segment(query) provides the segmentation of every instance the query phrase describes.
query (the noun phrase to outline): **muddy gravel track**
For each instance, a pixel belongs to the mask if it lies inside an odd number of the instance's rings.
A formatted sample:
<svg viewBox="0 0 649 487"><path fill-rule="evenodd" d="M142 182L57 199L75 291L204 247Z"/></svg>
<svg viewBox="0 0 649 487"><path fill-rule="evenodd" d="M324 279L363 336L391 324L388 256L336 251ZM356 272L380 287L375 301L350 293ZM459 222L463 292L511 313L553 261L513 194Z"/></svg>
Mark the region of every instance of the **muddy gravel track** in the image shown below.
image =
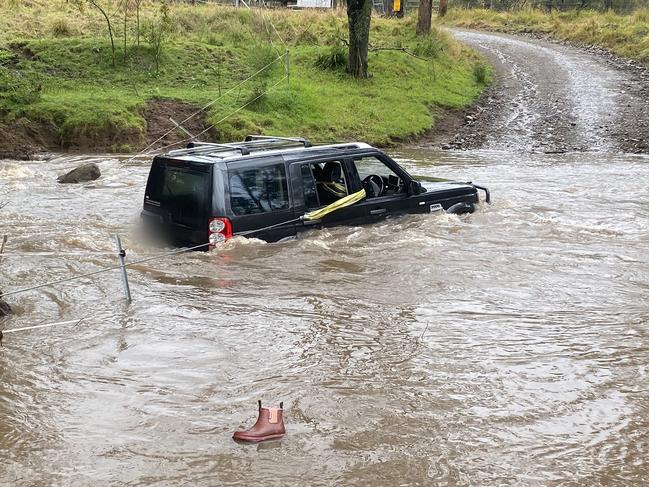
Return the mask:
<svg viewBox="0 0 649 487"><path fill-rule="evenodd" d="M446 148L484 148L502 150L545 152L591 151L649 153L649 76L646 69L606 54L532 38L461 30L452 30L457 39L481 51L494 67L494 85L467 115L460 130L446 142Z"/></svg>

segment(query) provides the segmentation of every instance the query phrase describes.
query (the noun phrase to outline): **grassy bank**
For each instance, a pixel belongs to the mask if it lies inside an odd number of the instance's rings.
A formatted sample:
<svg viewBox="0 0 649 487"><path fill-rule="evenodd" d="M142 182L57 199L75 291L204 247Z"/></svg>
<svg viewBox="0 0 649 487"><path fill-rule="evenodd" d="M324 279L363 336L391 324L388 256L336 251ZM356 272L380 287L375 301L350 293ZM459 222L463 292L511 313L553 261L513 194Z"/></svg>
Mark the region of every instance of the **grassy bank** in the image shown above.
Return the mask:
<svg viewBox="0 0 649 487"><path fill-rule="evenodd" d="M147 122L144 115L152 99L168 99L202 106L221 96L207 111L208 122L217 125L209 137L221 140L234 140L248 133L302 134L320 142L353 138L384 144L420 135L431 127L436 107L463 108L478 96L490 76L477 56L437 29L424 39L414 36L415 19L373 19L370 41L375 50L370 52L370 79L358 81L348 77L340 60L345 58L346 16L343 11L331 12L238 9L208 5L172 4L168 16L169 33L162 45L159 69L156 69L155 50L146 34L161 23L160 3L144 2L141 14L141 33L138 47L134 14L126 21L127 48L123 49L123 19L118 12L113 19L116 36L116 67L112 66L111 50L106 25L100 13L87 7L82 13L65 1L0 1L0 119L6 129L13 126L50 131L53 140L62 147L81 146L100 149L135 150L146 143ZM286 70L283 59L276 59L288 49L290 58L289 79L284 79ZM238 84L260 69L262 73L233 90Z"/></svg>
<svg viewBox="0 0 649 487"><path fill-rule="evenodd" d="M508 12L499 12L493 10L452 8L443 22L451 25L468 28L515 33L533 33L546 34L560 40L600 46L620 56L637 60L649 66L649 10L641 9L629 15L622 15L611 12L600 12L587 10L555 11L549 13L536 9L530 9Z"/></svg>

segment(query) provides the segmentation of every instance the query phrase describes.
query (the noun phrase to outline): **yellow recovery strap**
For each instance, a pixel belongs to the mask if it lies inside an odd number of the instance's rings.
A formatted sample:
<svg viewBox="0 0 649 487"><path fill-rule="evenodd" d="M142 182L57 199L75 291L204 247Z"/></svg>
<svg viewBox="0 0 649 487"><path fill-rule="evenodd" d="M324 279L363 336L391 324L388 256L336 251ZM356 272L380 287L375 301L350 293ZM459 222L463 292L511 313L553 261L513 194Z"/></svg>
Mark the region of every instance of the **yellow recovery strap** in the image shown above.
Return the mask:
<svg viewBox="0 0 649 487"><path fill-rule="evenodd" d="M366 197L366 193L365 188L359 191L342 198L324 207L305 214L303 218L305 220L319 220L328 214L340 209L351 205L360 201Z"/></svg>
<svg viewBox="0 0 649 487"><path fill-rule="evenodd" d="M337 198L341 198L347 196L347 191L346 187L342 184L335 182L323 182L322 185L325 190L333 195Z"/></svg>

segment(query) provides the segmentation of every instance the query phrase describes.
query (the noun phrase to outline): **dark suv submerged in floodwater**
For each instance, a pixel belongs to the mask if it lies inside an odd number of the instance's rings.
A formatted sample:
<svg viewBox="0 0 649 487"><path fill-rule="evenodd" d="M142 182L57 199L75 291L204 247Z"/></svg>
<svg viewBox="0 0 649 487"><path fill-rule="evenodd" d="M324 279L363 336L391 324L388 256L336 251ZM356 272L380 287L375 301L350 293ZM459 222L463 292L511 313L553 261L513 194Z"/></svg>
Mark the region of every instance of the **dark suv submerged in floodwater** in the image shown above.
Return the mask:
<svg viewBox="0 0 649 487"><path fill-rule="evenodd" d="M146 188L142 218L150 228L174 245L208 248L236 235L246 235L271 242L294 236L302 230L338 225L357 225L375 222L389 216L444 211L455 213L473 212L479 200L478 190L483 190L489 203L489 191L474 184L444 180L416 181L390 157L372 146L359 142L313 146L306 139L256 136L249 136L242 142L223 144L192 142L185 148L154 157ZM322 217L307 219L304 215L327 206ZM360 195L359 201L337 205L355 195Z"/></svg>

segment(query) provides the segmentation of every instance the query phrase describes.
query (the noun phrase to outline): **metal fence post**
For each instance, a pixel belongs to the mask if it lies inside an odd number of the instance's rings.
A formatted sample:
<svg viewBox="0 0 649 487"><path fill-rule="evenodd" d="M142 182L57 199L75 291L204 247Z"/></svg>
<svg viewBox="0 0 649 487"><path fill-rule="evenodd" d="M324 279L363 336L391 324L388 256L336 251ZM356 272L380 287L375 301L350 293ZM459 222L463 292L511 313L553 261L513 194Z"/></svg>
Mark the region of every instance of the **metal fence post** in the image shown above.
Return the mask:
<svg viewBox="0 0 649 487"><path fill-rule="evenodd" d="M114 236L117 255L120 263L120 267L122 278L125 296L128 303L132 301L125 264L125 256L126 254L124 249L122 249L120 237L117 235Z"/></svg>
<svg viewBox="0 0 649 487"><path fill-rule="evenodd" d="M2 243L0 247L0 263L2 260L2 255L4 251L5 245L8 239L8 235L4 234L2 239Z"/></svg>

